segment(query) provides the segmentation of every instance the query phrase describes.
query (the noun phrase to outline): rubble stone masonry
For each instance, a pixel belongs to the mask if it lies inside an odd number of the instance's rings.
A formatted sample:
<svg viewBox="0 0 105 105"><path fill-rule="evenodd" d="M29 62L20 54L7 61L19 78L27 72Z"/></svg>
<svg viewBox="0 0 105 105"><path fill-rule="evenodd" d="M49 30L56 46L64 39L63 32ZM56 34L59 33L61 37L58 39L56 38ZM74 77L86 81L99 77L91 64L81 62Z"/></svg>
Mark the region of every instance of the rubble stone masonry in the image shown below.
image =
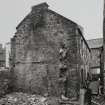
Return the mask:
<svg viewBox="0 0 105 105"><path fill-rule="evenodd" d="M66 83L67 91L67 96L70 97L77 97L78 93L79 93L81 77L80 79L80 70L82 66L83 70L83 73L87 74L86 73L84 68L87 67L87 71L89 71L89 66L90 52L85 40L81 34L78 30L79 28L77 24L70 20L69 20L62 16L49 9L48 10L48 6L45 2L41 4L33 7L32 10L25 18L17 27L17 31L14 36L11 40L11 69L13 73L14 77L14 89L43 95L47 94L55 96L60 96L62 89L61 90L62 87L60 83L60 63L61 65L59 52L63 44L67 51L66 57L64 61L67 67L67 79L68 79ZM83 47L81 50L81 38L83 43L84 41L85 51ZM86 64L82 63L84 58ZM80 54L81 51L83 55Z"/></svg>

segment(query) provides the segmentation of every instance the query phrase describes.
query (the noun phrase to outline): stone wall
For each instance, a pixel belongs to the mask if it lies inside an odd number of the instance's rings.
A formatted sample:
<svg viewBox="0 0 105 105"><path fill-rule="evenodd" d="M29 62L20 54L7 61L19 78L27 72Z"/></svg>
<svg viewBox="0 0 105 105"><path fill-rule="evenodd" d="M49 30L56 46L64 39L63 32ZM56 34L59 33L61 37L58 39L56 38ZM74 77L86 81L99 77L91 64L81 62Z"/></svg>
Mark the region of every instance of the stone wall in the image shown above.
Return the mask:
<svg viewBox="0 0 105 105"><path fill-rule="evenodd" d="M6 58L6 54L5 47L4 49L1 43L0 46L0 67L5 67L5 63L6 61L5 62Z"/></svg>
<svg viewBox="0 0 105 105"><path fill-rule="evenodd" d="M12 41L11 68L12 71L13 69L14 87L16 90L30 92L44 95L48 93L49 95L58 96L64 92L65 86L62 86L61 80L66 78L67 79L66 86L66 90L67 94L66 95L70 97L77 97L77 96L79 92L80 85L80 81L79 64L78 66L79 58L79 45L78 47L79 40L78 35L80 34L76 33L76 31L78 29L78 25L75 23L52 11L52 10L47 9L47 7L49 5L43 4L33 8L30 14L21 22L17 28L17 31ZM60 66L67 66L62 68L65 69L62 79L60 76L61 71L62 67ZM63 58L61 58L62 52L65 54Z"/></svg>
<svg viewBox="0 0 105 105"><path fill-rule="evenodd" d="M91 67L94 68L95 67L99 67L100 69L100 58L101 52L101 48L93 48L92 50L91 48L92 56Z"/></svg>
<svg viewBox="0 0 105 105"><path fill-rule="evenodd" d="M76 48L78 48L77 51L78 52L77 59L78 69L80 77L80 87L82 88L86 87L86 84L87 80L91 79L91 71L90 70L91 58L92 54L91 56L91 51L82 33L82 30L81 32L79 28L77 32L79 35L78 36L80 37L76 38L79 40L77 40L78 44L77 42L78 47Z"/></svg>

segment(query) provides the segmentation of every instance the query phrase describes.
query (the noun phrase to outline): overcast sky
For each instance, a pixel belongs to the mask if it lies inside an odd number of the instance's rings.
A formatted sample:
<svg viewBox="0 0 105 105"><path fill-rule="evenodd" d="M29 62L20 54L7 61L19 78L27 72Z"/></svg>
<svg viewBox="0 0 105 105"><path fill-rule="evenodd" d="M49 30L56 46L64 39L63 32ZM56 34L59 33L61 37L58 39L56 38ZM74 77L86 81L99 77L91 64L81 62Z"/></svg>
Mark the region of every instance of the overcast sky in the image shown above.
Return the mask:
<svg viewBox="0 0 105 105"><path fill-rule="evenodd" d="M49 8L68 18L74 21L80 25L84 28L84 35L86 39L88 39L102 37L102 30L103 12L103 0L0 0L0 43L4 43L3 44L10 41L10 39L14 34L16 31L15 29L16 27L19 23L30 11L32 6L35 5L36 5L42 2L46 2L48 3L50 7Z"/></svg>

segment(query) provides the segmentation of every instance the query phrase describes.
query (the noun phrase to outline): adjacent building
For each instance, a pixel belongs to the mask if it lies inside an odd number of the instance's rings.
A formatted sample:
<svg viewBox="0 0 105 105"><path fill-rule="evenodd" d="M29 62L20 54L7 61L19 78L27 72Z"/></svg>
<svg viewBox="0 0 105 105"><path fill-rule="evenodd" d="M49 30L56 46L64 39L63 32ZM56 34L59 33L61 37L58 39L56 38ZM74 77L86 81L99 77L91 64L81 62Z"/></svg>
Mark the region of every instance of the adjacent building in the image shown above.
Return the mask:
<svg viewBox="0 0 105 105"><path fill-rule="evenodd" d="M93 39L87 40L87 42L91 50L91 59L90 70L92 75L92 79L95 80L100 78L100 84L103 88L104 86L104 73L103 75L104 71L104 62L103 53L104 55L103 46L103 38L96 38L98 39ZM101 92L103 93L103 89Z"/></svg>
<svg viewBox="0 0 105 105"><path fill-rule="evenodd" d="M10 54L11 56L10 52L11 54L11 49L10 44L11 46L10 42L9 42L5 44L5 56L6 66L5 64L6 68L9 68L10 64Z"/></svg>
<svg viewBox="0 0 105 105"><path fill-rule="evenodd" d="M0 45L0 67L5 67L5 47L4 49L1 43Z"/></svg>
<svg viewBox="0 0 105 105"><path fill-rule="evenodd" d="M13 85L15 90L19 90L34 93L43 95L47 94L55 96L59 96L63 94L64 95L68 97L78 97L80 88L84 87L86 81L90 75L90 69L89 71L90 65L91 51L82 33L83 29L76 23L51 10L47 8L49 4L43 3L36 6L33 6L31 11L21 22L17 27L17 31L14 36L11 40L11 60L10 58L11 69L13 73L14 83Z"/></svg>
<svg viewBox="0 0 105 105"><path fill-rule="evenodd" d="M91 58L92 54L91 56L91 50L89 46L82 33L81 26L80 29L77 31L80 33L78 37L79 37L79 40L77 40L78 44L77 42L77 53L79 50L79 53L77 55L77 60L78 70L80 74L80 79L81 77L80 81L81 79L81 88L85 88L86 84L86 82L92 79L91 71L90 68L91 62Z"/></svg>
<svg viewBox="0 0 105 105"><path fill-rule="evenodd" d="M91 62L91 67L90 65L91 69L92 74L100 74L101 69L100 71L101 67L101 57L103 45L103 38L99 38L95 39L87 40L87 42L88 44L91 49L91 53L92 57Z"/></svg>

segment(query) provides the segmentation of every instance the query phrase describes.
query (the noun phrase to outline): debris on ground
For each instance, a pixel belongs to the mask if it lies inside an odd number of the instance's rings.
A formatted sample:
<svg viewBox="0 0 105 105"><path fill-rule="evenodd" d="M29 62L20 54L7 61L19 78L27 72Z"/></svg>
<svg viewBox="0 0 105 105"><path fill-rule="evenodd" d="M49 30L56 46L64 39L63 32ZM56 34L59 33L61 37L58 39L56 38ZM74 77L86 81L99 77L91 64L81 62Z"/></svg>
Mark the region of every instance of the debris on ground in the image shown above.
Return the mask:
<svg viewBox="0 0 105 105"><path fill-rule="evenodd" d="M20 92L18 93L17 91L16 93L12 93L4 96L4 97L0 99L0 105L47 105L47 98L37 95L33 95Z"/></svg>
<svg viewBox="0 0 105 105"><path fill-rule="evenodd" d="M91 105L105 105L105 96L95 96L92 98L92 102L93 104Z"/></svg>

